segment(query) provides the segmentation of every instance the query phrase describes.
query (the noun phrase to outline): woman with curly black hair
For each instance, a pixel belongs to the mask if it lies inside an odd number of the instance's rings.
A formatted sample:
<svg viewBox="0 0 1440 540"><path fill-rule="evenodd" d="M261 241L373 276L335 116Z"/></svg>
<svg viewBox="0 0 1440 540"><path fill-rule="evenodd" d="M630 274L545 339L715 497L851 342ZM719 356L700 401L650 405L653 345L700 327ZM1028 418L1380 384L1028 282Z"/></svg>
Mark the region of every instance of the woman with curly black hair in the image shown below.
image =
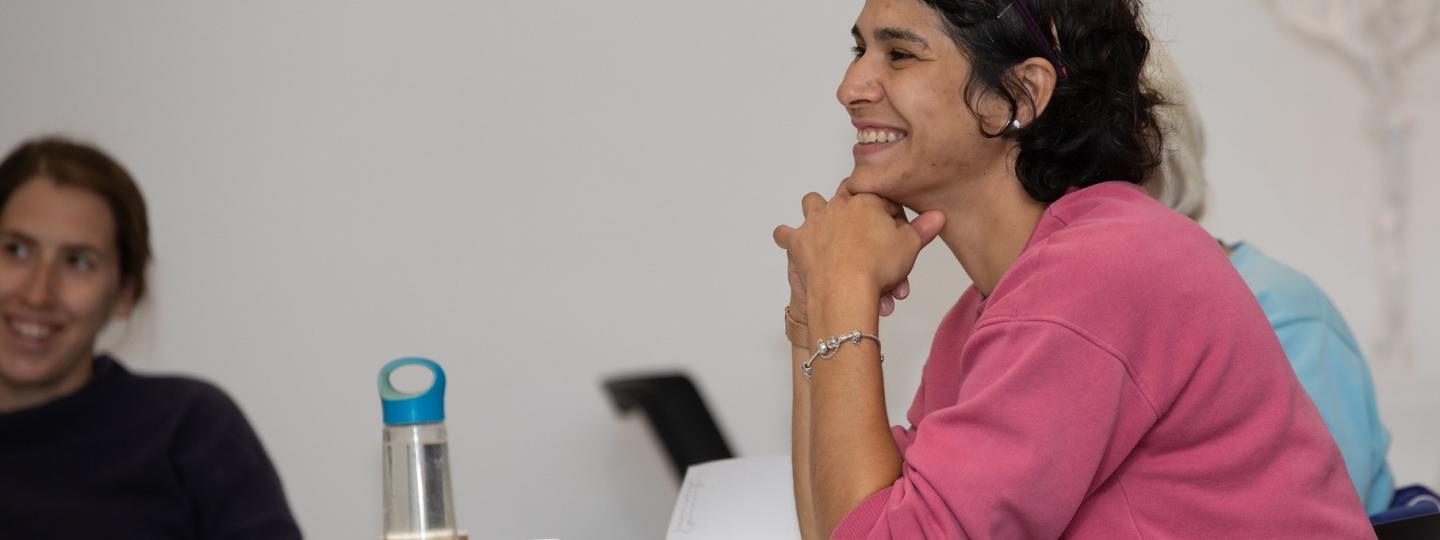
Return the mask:
<svg viewBox="0 0 1440 540"><path fill-rule="evenodd" d="M1084 538L1363 537L1372 533L1322 419L1301 388L1256 301L1212 238L1194 223L1151 199L1139 185L1158 163L1162 137L1154 113L1162 100L1141 77L1149 48L1136 0L867 0L854 28L855 58L836 93L857 131L853 171L829 201L814 192L803 198L804 224L777 227L774 239L789 254L792 298L785 317L793 355L793 453L795 499L800 526L806 538ZM878 319L910 292L906 279L920 250L938 236L973 283L939 325L909 417L910 427L887 427Z"/></svg>

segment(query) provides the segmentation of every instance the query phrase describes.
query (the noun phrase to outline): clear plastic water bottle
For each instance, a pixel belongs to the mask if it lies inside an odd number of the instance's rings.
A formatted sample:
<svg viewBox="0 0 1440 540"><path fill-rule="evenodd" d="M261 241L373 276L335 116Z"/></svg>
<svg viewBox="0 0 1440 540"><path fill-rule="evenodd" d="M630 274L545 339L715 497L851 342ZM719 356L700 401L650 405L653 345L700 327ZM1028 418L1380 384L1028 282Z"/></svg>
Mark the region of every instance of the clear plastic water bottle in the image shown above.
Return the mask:
<svg viewBox="0 0 1440 540"><path fill-rule="evenodd" d="M383 441L384 540L460 540L464 538L456 526L449 466L447 436L444 421L444 397L446 379L442 368L432 360L411 357L394 360L381 369L378 380L384 420ZM419 393L409 394L398 391L390 382L391 375L396 369L413 365L425 367L433 372L434 380L429 388Z"/></svg>

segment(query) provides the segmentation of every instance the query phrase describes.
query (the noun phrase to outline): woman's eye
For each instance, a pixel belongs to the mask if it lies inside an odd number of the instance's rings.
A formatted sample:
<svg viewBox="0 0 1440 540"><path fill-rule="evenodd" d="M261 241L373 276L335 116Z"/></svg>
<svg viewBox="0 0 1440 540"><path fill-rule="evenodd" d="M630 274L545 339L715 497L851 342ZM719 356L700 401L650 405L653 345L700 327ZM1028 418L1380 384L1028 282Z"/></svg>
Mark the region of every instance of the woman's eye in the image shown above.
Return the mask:
<svg viewBox="0 0 1440 540"><path fill-rule="evenodd" d="M888 55L891 61L897 62L910 59L914 59L915 57L909 53L901 50L891 50Z"/></svg>
<svg viewBox="0 0 1440 540"><path fill-rule="evenodd" d="M23 242L4 242L4 253L13 258L23 258L29 256L29 248Z"/></svg>
<svg viewBox="0 0 1440 540"><path fill-rule="evenodd" d="M76 255L69 257L67 262L69 267L76 270L86 271L94 269L96 265L96 262L93 257L85 255Z"/></svg>
<svg viewBox="0 0 1440 540"><path fill-rule="evenodd" d="M865 52L865 48L859 46L855 46L851 48L852 55L856 58L863 56Z"/></svg>

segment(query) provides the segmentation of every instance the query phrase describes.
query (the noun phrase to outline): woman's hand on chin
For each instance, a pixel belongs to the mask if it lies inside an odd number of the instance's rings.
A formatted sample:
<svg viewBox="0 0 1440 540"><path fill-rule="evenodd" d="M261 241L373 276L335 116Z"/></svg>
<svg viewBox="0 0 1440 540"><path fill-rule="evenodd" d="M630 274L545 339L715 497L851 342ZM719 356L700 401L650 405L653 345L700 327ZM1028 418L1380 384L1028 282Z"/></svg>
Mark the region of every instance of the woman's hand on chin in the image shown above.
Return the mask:
<svg viewBox="0 0 1440 540"><path fill-rule="evenodd" d="M879 297L880 316L893 313L895 300L905 298L910 292L907 278L921 249L938 235L944 224L944 215L938 211L926 212L910 223L899 205L873 194L851 194L843 181L833 198L828 200L816 193L809 193L801 201L806 221L797 229L782 224L774 230L776 244L788 251L792 314L797 320L806 321L808 303L816 292L850 294L869 292Z"/></svg>

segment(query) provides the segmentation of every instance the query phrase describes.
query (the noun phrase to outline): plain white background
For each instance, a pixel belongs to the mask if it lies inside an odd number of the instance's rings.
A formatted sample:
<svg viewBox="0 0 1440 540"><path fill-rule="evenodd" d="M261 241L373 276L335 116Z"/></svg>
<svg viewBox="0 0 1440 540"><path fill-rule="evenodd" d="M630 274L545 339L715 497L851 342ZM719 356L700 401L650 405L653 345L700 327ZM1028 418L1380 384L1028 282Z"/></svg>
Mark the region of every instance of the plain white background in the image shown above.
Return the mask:
<svg viewBox="0 0 1440 540"><path fill-rule="evenodd" d="M779 320L786 297L783 256L769 240L775 224L799 221L798 200L807 191L829 192L848 171L853 132L832 94L848 61L849 29L862 2L683 1L287 2L6 2L0 5L0 144L7 149L27 137L56 132L96 142L123 161L142 184L151 206L157 256L149 305L108 340L137 370L193 374L222 384L247 412L281 471L295 513L313 539L374 538L380 525L378 368L393 357L416 354L438 359L448 369L451 446L460 521L481 538L653 538L662 536L677 485L641 419L619 417L599 388L604 376L681 367L697 378L737 452L750 455L788 452L788 361ZM1364 339L1376 334L1377 314L1369 212L1375 198L1379 154L1367 136L1368 97L1345 69L1280 30L1255 0L1154 1L1149 18L1185 71L1208 130L1213 199L1207 225L1223 239L1245 239L1314 276ZM1383 415L1395 434L1391 460L1399 480L1440 484L1439 325L1440 242L1435 240L1440 138L1440 53L1412 66L1419 104L1411 245L1419 367L1407 372L1376 366ZM937 247L924 253L913 278L915 294L885 326L890 415L903 420L937 319L969 283L947 252Z"/></svg>

